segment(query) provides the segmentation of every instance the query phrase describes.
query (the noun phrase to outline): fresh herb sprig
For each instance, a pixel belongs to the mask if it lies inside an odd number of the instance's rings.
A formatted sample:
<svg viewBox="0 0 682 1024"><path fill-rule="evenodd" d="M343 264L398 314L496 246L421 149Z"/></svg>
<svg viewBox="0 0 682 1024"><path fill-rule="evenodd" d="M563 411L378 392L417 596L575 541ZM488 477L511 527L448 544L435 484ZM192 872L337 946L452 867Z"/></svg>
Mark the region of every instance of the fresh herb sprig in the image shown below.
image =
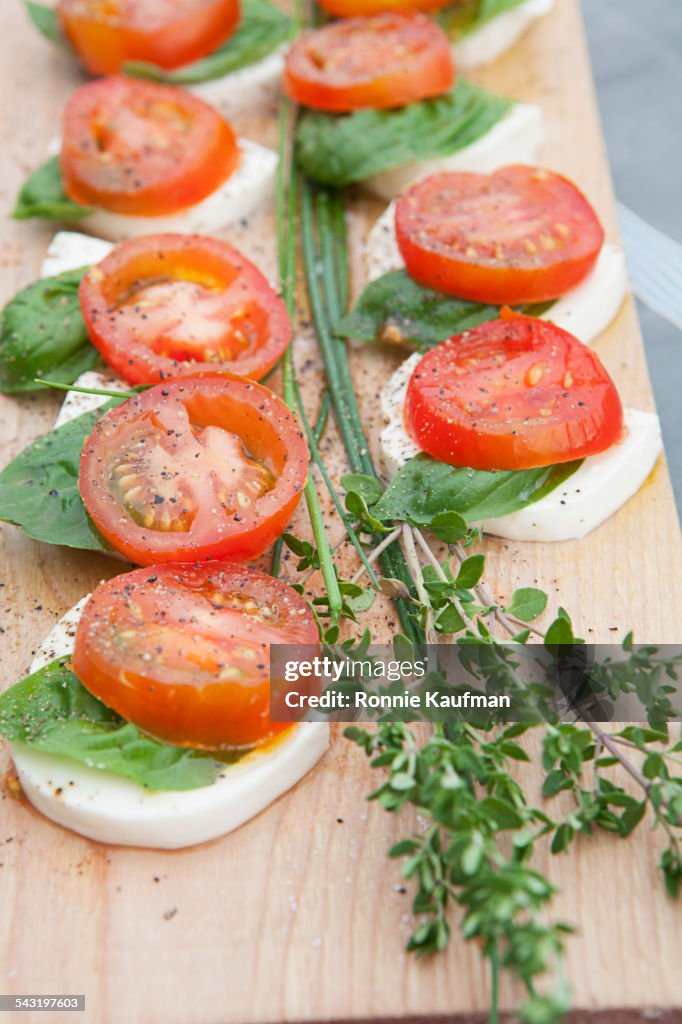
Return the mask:
<svg viewBox="0 0 682 1024"><path fill-rule="evenodd" d="M659 862L669 894L677 894L682 877L679 827L682 821L682 780L670 774L682 744L664 746L668 731L658 724L653 728L633 727L609 734L594 722L543 724L542 766L545 772L544 797L571 789L575 804L566 816L552 820L543 808L535 806L509 772L513 761L529 760L527 752L514 741L531 726L513 725L498 731L469 723L443 723L423 746L409 726L382 722L374 733L352 727L346 735L366 750L375 769L388 770L388 776L371 797L394 814L411 804L428 824L426 828L393 848L390 855L405 858L404 875L417 881L413 910L419 918L408 947L418 954L443 950L450 936L449 909L453 901L465 910L459 927L464 938L477 940L491 965L490 1024L498 1022L498 975L503 967L523 982L529 995L518 1013L527 1024L554 1024L569 1008L568 991L561 966L566 925L545 923L544 914L554 891L552 884L529 865L538 842L550 836L554 854L568 849L575 837L605 830L625 838L652 810L654 823L666 831L668 843ZM382 541L378 528L373 535L408 568L414 582L403 619L411 622L411 636L423 641L428 634L454 635L502 651L497 631L516 643L525 644L533 635L550 645L580 643L567 612L561 608L544 632L533 621L546 610L547 596L536 587L520 587L505 608L499 605L484 580L485 556L466 552L477 535L457 513L451 511L436 526L439 537L449 545L449 557L441 563L416 524L403 523ZM371 511L383 489L374 472L352 384L346 349L333 330L345 311L345 238L342 195L302 182L302 240L308 294L335 414L353 473L344 479L357 527L371 536L375 520ZM625 691L634 664L609 667L602 687L613 696ZM639 800L601 771L613 767L622 769L641 789ZM536 990L536 979L550 969L558 978L550 992ZM648 685L655 690L660 674L674 666L650 663ZM512 839L512 854L501 851L498 840L507 833ZM641 769L625 752L635 747L643 761ZM649 704L655 717L665 704L665 692L658 703ZM591 772L594 782L591 789L583 777ZM405 555L395 541L403 537Z"/></svg>

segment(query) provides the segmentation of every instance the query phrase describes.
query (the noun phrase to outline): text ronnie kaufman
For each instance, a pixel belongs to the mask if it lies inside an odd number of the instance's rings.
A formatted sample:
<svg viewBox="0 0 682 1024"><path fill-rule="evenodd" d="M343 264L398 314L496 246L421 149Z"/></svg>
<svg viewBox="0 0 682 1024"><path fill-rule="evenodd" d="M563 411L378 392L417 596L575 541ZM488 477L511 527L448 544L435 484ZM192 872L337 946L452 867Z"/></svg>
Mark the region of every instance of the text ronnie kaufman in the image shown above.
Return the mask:
<svg viewBox="0 0 682 1024"><path fill-rule="evenodd" d="M373 710L426 709L497 708L502 709L511 707L511 699L509 695L486 695L467 690L451 694L445 694L441 692L405 692L398 694L373 694L362 691L347 693L329 690L319 695L306 694L296 691L290 691L286 694L285 703L290 709L302 709L343 710L363 708Z"/></svg>

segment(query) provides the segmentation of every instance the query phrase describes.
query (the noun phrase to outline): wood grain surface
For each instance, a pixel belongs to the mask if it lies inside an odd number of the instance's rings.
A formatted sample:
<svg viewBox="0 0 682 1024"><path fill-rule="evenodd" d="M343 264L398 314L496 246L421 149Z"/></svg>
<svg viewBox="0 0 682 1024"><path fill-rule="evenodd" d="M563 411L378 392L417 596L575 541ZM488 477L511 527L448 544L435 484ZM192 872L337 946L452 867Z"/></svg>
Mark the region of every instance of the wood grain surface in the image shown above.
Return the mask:
<svg viewBox="0 0 682 1024"><path fill-rule="evenodd" d="M241 1024L245 1022L378 1020L474 1022L484 1019L488 1001L487 976L476 948L454 939L447 953L424 963L405 956L404 944L411 927L410 900L384 851L414 824L407 816L397 821L363 799L374 783L362 757L338 735L327 758L296 789L232 836L187 852L169 853L104 847L54 826L3 790L0 802L0 993L87 993L87 1012L72 1019L102 1024ZM577 842L569 856L539 855L538 864L561 890L550 911L579 929L568 945L568 968L576 1009L573 1020L682 1021L682 980L679 969L682 923L681 911L665 897L655 867L660 837L644 828L627 842L606 836ZM580 634L607 643L634 626L639 641L680 641L682 546L667 471L661 462L638 497L584 541L547 546L486 540L492 586L501 597L520 584L545 586L554 607L559 602L572 611ZM576 0L558 0L556 7L509 55L472 77L483 84L521 100L542 103L549 131L543 163L575 178L599 210L613 240L616 236L613 199ZM5 215L26 172L42 160L67 92L79 81L74 65L33 32L18 3L5 0L0 18L2 63L0 202ZM34 650L53 623L100 579L117 571L109 559L34 543L8 526L0 537L0 679L5 687L25 672ZM597 346L627 403L650 410L652 399L633 303L630 299ZM42 226L2 219L2 301L34 278L52 231ZM50 395L0 401L1 464L50 427L58 401ZM376 394L395 357L368 348L353 353L353 370L367 428L374 440L378 429ZM313 345L303 329L296 354L310 410L319 402L319 367L310 361ZM358 197L351 222L355 250L380 206ZM377 640L390 636L396 623L389 607L375 607L371 619ZM266 218L246 244L275 248L271 221ZM324 443L336 476L344 469L333 429ZM244 125L252 136L272 141L272 118ZM504 985L501 1004L513 1008L520 993ZM5 1019L30 1024L34 1015L22 1012ZM0 778L10 766L6 751L0 751ZM530 768L520 768L531 790L537 783Z"/></svg>

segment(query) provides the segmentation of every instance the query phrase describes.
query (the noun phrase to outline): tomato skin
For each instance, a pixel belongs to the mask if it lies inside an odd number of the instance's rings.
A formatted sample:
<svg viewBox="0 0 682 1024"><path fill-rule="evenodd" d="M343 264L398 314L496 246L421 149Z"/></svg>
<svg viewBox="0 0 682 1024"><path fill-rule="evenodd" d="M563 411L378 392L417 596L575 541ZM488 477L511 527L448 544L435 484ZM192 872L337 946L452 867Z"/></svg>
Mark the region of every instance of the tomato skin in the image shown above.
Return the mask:
<svg viewBox="0 0 682 1024"><path fill-rule="evenodd" d="M60 163L65 191L71 199L83 205L103 208L111 212L135 216L160 216L194 206L214 192L235 170L240 160L240 151L232 127L212 107L182 89L116 76L90 82L73 93L64 111Z"/></svg>
<svg viewBox="0 0 682 1024"><path fill-rule="evenodd" d="M504 310L501 319L485 323L432 348L416 366L408 385L404 414L406 430L422 450L437 459L450 464L484 470L527 469L576 460L604 451L620 440L624 431L622 405L615 385L595 353L565 331L548 322Z"/></svg>
<svg viewBox="0 0 682 1024"><path fill-rule="evenodd" d="M304 599L288 585L260 572L222 560L192 564L163 565L134 571L100 584L87 602L78 625L73 658L73 670L87 689L120 715L154 737L179 746L223 750L266 743L290 726L270 721L269 643L319 645L317 625Z"/></svg>
<svg viewBox="0 0 682 1024"><path fill-rule="evenodd" d="M229 374L213 372L156 385L104 414L85 443L80 461L79 488L86 510L106 540L129 560L140 565L221 558L242 562L256 558L283 532L299 502L307 476L309 452L297 420L280 397L255 382Z"/></svg>
<svg viewBox="0 0 682 1024"><path fill-rule="evenodd" d="M320 0L320 6L330 14L338 18L365 17L389 11L418 11L427 13L435 11L449 4L451 0Z"/></svg>
<svg viewBox="0 0 682 1024"><path fill-rule="evenodd" d="M112 368L131 384L149 384L206 370L221 370L258 380L270 371L288 346L291 336L291 325L286 306L254 264L226 242L196 235L161 234L135 238L118 245L108 256L84 275L79 291L82 314L92 342ZM234 358L219 358L223 349ZM201 344L202 331L207 339Z"/></svg>
<svg viewBox="0 0 682 1024"><path fill-rule="evenodd" d="M409 187L397 200L395 216L396 237L409 275L423 286L473 301L501 305L552 301L580 283L592 271L604 241L604 230L588 201L568 179L540 168L514 164L490 174L447 172L429 176Z"/></svg>
<svg viewBox="0 0 682 1024"><path fill-rule="evenodd" d="M449 43L444 31L431 19L420 13L389 11L366 18L345 19L302 33L289 49L286 60L283 86L286 94L300 104L322 110L341 113L367 108L393 108L445 93L454 85L455 71Z"/></svg>
<svg viewBox="0 0 682 1024"><path fill-rule="evenodd" d="M118 72L126 61L148 61L168 70L190 63L214 51L232 35L239 21L240 11L239 0L195 0L179 4L173 0L114 0L58 0L57 11L63 32L89 72L94 75L104 75Z"/></svg>

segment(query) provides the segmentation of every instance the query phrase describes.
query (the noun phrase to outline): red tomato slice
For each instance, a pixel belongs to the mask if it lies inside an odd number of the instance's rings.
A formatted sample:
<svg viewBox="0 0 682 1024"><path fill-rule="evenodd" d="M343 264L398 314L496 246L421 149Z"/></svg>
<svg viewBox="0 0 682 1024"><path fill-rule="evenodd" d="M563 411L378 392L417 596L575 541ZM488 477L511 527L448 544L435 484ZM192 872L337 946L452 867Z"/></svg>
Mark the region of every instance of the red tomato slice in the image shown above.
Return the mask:
<svg viewBox="0 0 682 1024"><path fill-rule="evenodd" d="M262 553L284 530L298 503L306 481L309 455L299 424L282 400L263 386L229 374L211 373L157 385L109 411L99 420L83 448L78 485L86 508L100 532L115 549L137 564L221 558L244 562Z"/></svg>
<svg viewBox="0 0 682 1024"><path fill-rule="evenodd" d="M417 364L408 386L405 409L405 427L421 449L442 462L484 470L534 468L573 460L603 452L621 439L623 432L623 410L616 387L595 353L569 333L545 321L503 310L503 318L482 324L431 349Z"/></svg>
<svg viewBox="0 0 682 1024"><path fill-rule="evenodd" d="M450 4L451 0L320 0L320 6L335 17L344 18L369 16L388 11L418 11L431 12Z"/></svg>
<svg viewBox="0 0 682 1024"><path fill-rule="evenodd" d="M139 569L101 584L88 600L76 631L73 670L87 689L129 721L151 735L174 745L213 749L239 748L265 742L289 726L270 722L269 644L318 644L318 629L305 600L286 584L262 573L223 561Z"/></svg>
<svg viewBox="0 0 682 1024"><path fill-rule="evenodd" d="M445 93L453 86L455 75L453 60L447 36L432 19L414 12L388 12L367 18L354 18L332 23L304 33L292 44L286 59L284 89L291 98L306 106L334 112L348 112L363 108L393 108Z"/></svg>
<svg viewBox="0 0 682 1024"><path fill-rule="evenodd" d="M106 361L131 384L149 384L207 369L231 371L257 380L265 375L283 354L291 338L291 326L286 306L257 268L227 242L196 235L162 234L131 239L116 247L110 255L86 273L80 286L81 311L91 339Z"/></svg>
<svg viewBox="0 0 682 1024"><path fill-rule="evenodd" d="M466 299L497 305L542 302L555 299L582 281L593 268L604 240L603 228L588 201L570 181L554 172L516 164L489 175L455 172L432 175L409 187L397 201L395 219L397 239L408 272L419 284Z"/></svg>
<svg viewBox="0 0 682 1024"><path fill-rule="evenodd" d="M126 61L139 60L152 62L166 69L173 69L196 60L214 51L233 34L239 19L239 0L58 0L57 9L63 32L89 71L96 75L118 72Z"/></svg>
<svg viewBox="0 0 682 1024"><path fill-rule="evenodd" d="M240 154L233 128L212 107L181 89L120 77L111 77L87 84L73 94L64 112L60 162L65 190L71 199L86 206L97 206L112 212L131 215L154 216L175 212L198 203L216 190L236 168Z"/></svg>

